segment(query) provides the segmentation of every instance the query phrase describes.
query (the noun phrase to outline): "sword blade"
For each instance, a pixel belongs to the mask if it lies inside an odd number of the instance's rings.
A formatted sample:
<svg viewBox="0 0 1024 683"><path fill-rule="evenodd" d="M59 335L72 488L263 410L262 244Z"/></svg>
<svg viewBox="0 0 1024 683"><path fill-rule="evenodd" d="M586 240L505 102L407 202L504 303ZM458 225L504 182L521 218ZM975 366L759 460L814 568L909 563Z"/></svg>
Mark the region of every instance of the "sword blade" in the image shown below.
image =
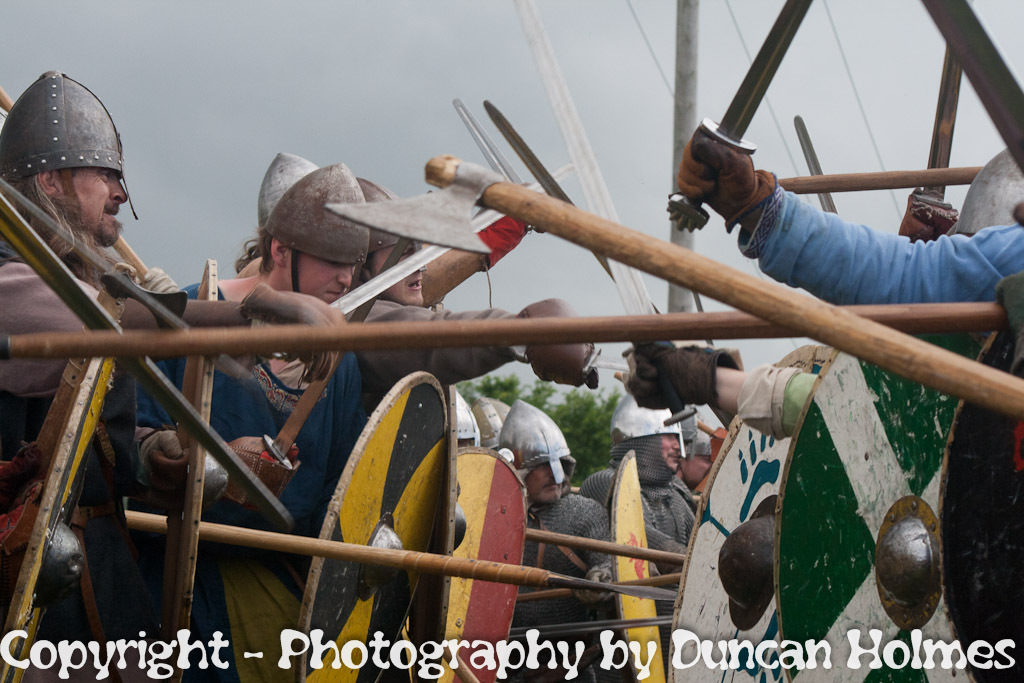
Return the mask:
<svg viewBox="0 0 1024 683"><path fill-rule="evenodd" d="M476 120L472 114L460 99L456 97L453 101L454 107L490 166L495 171L502 174L507 181L519 184L523 183L520 177Z"/></svg>
<svg viewBox="0 0 1024 683"><path fill-rule="evenodd" d="M925 6L969 80L1018 166L1024 170L1024 93L1015 76L971 5L967 0L923 0Z"/></svg>
<svg viewBox="0 0 1024 683"><path fill-rule="evenodd" d="M947 45L944 59L930 149L927 168L948 168L951 154L951 145L957 113L962 70L959 64ZM944 198L945 186L933 186L923 188L940 199Z"/></svg>
<svg viewBox="0 0 1024 683"><path fill-rule="evenodd" d="M794 119L794 123L799 141L811 176L819 176L823 175L820 164L805 124L801 116L797 115ZM824 211L833 213L837 213L835 205L830 193L824 192L817 195Z"/></svg>
<svg viewBox="0 0 1024 683"><path fill-rule="evenodd" d="M719 124L719 132L739 140L746 131L797 31L810 6L812 0L787 0L760 49L751 64L746 75Z"/></svg>

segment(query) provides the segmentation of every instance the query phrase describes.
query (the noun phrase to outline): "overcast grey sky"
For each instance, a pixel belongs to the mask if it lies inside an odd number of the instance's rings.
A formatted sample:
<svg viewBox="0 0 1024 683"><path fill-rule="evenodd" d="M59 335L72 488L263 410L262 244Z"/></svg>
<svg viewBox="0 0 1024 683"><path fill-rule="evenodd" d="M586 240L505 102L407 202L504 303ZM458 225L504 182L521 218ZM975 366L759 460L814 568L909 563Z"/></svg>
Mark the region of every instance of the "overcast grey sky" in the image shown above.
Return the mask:
<svg viewBox="0 0 1024 683"><path fill-rule="evenodd" d="M497 139L480 104L486 98L498 105L551 170L569 161L511 0L219 2L122 0L103 2L10 2L2 11L4 38L0 43L0 83L14 98L44 70L61 69L95 91L111 111L124 140L128 184L141 221L126 220L126 237L148 264L163 266L182 285L198 280L205 257L218 258L224 277L255 225L257 189L266 167L278 151L300 154L321 165L338 162L404 196L426 192L422 166L433 156L447 152L481 164L482 158L451 106L452 98L461 97ZM944 44L924 9L914 0L819 0L813 4L768 94L779 127L763 104L746 135L760 145L754 163L783 177L807 174L791 122L797 113L805 118L825 173L880 170L839 49L841 44L886 169L922 168L926 163ZM626 0L538 0L541 15L623 223L658 237L668 236L665 206L672 176L672 99L657 66L674 82L675 0L632 0L639 27ZM478 274L448 297L448 307L459 310L495 305L515 311L531 301L552 296L567 298L585 316L622 313L614 288L591 255L550 235L530 235L487 279ZM748 65L729 7L752 55L756 52L783 2L774 0L705 0L700 9L698 116L721 117ZM1004 147L965 80L954 140L951 165L981 165ZM1019 31L1024 24L1024 4L1016 0L978 0L974 3L1015 69L1024 63ZM836 196L841 216L895 232L901 216L888 192ZM755 274L715 216L695 240L698 252ZM738 342L748 365L776 360L794 347L790 341ZM662 282L646 278L655 303L664 308L668 289ZM565 189L582 205L580 188L569 179ZM966 189L952 188L947 195L958 206ZM895 200L902 208L907 193L897 191ZM798 161L795 169L782 141Z"/></svg>

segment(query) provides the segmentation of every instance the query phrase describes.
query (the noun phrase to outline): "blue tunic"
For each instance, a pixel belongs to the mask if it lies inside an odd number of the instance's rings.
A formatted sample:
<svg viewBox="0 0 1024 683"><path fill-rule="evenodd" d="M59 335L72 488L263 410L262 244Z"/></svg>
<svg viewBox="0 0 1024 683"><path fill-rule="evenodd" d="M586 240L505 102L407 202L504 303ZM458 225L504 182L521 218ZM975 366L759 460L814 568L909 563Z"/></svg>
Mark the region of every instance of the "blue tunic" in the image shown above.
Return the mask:
<svg viewBox="0 0 1024 683"><path fill-rule="evenodd" d="M295 520L294 533L314 537L319 535L326 510L351 451L367 420L360 401L361 387L359 370L354 356L349 352L343 356L333 377L305 423L296 441L300 466L280 498ZM219 372L215 372L210 425L227 441L244 436L277 435L301 393L286 386L262 363L253 370L254 381L243 383ZM200 548L191 625L193 638L210 639L214 631L222 631L226 640L232 640L224 587L219 567L220 559L259 558L296 597L302 597L294 579L276 554L236 547L203 544ZM263 529L271 528L261 516L236 504L221 501L203 513L206 521ZM156 602L160 602L163 561L163 540L140 539L140 563ZM140 390L138 398L138 424L146 428L172 424L169 417L151 397ZM161 369L178 387L182 387L186 358L177 358L159 362ZM185 680L203 680L216 672L220 680L238 680L233 662L228 671L190 669ZM296 627L296 623L273 625L276 630ZM195 299L198 287L194 285L184 290ZM266 652L265 658L276 659L276 653Z"/></svg>
<svg viewBox="0 0 1024 683"><path fill-rule="evenodd" d="M758 257L761 270L778 281L804 289L818 297L835 304L924 303L964 301L993 301L995 284L1002 278L1024 270L1024 230L1018 225L985 228L971 237L963 235L943 236L934 241L911 243L907 237L876 231L866 226L844 221L836 215L823 212L787 192L781 193L781 204L773 220L763 220L757 231L771 231L751 255ZM750 234L740 232L740 248L750 250Z"/></svg>

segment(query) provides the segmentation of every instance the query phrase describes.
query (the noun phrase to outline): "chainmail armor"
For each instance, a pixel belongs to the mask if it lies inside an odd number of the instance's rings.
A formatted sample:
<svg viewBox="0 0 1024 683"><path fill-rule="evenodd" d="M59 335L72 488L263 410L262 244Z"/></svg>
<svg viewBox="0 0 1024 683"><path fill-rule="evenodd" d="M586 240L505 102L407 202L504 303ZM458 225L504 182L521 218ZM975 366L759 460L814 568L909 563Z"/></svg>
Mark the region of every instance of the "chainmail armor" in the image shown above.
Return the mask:
<svg viewBox="0 0 1024 683"><path fill-rule="evenodd" d="M567 494L551 505L535 506L530 509L527 524L530 529L543 529L553 532L600 540L609 540L609 526L607 512L592 500L581 495ZM585 622L591 619L591 609L572 597L519 603L515 607L513 628L552 624ZM576 566L556 545L544 544L542 569L582 579L586 572ZM589 568L602 567L610 573L612 569L610 556L587 550L571 549ZM539 547L536 542L526 540L522 562L523 566L537 566ZM578 681L595 681L593 667L581 672ZM534 592L534 588L520 587L520 594ZM570 652L575 652L575 640L570 640ZM521 673L516 679L521 680Z"/></svg>

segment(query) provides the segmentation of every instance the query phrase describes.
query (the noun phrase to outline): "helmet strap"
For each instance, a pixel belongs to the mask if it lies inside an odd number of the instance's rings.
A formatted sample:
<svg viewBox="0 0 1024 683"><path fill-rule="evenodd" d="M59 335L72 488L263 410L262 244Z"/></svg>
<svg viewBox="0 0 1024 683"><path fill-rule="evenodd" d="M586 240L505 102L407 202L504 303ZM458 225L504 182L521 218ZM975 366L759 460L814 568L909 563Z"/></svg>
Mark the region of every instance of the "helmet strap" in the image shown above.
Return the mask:
<svg viewBox="0 0 1024 683"><path fill-rule="evenodd" d="M299 277L299 268L298 263L301 252L293 247L291 249L291 271L292 291L300 294Z"/></svg>
<svg viewBox="0 0 1024 683"><path fill-rule="evenodd" d="M70 168L62 168L60 171L60 176L64 192L67 197L77 199L77 193L74 189L72 171Z"/></svg>

